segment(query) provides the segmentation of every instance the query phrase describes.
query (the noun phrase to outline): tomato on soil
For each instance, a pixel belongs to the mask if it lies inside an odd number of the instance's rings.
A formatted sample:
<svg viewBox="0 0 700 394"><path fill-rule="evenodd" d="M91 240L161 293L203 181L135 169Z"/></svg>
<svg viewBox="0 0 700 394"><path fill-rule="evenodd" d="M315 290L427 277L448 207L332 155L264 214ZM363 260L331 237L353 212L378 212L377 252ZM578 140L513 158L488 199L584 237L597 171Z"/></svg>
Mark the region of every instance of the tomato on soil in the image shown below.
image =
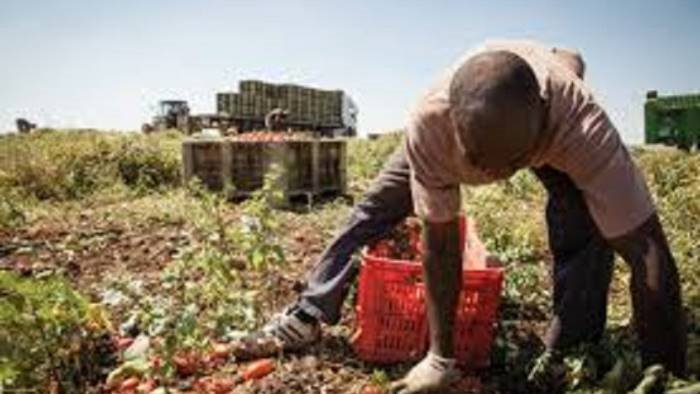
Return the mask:
<svg viewBox="0 0 700 394"><path fill-rule="evenodd" d="M147 380L139 384L136 390L138 394L145 393L149 393L157 388L157 384L154 379L147 379Z"/></svg>
<svg viewBox="0 0 700 394"><path fill-rule="evenodd" d="M263 359L253 362L246 366L241 375L244 380L260 379L275 370L275 365L273 359Z"/></svg>
<svg viewBox="0 0 700 394"><path fill-rule="evenodd" d="M149 362L149 364L150 368L155 369L159 369L163 364L162 359L158 356L152 356Z"/></svg>
<svg viewBox="0 0 700 394"><path fill-rule="evenodd" d="M134 339L130 337L119 337L115 339L115 344L118 350L122 351L128 348L134 341Z"/></svg>
<svg viewBox="0 0 700 394"><path fill-rule="evenodd" d="M120 392L124 393L125 392L131 392L135 390L138 387L139 383L139 379L136 377L132 377L123 381L120 385Z"/></svg>
<svg viewBox="0 0 700 394"><path fill-rule="evenodd" d="M218 377L206 376L208 377L203 377L197 380L194 387L197 392L212 394L227 394L231 392L235 386L235 379L228 377Z"/></svg>
<svg viewBox="0 0 700 394"><path fill-rule="evenodd" d="M366 385L362 388L361 394L383 394L384 392L380 387L370 384Z"/></svg>
<svg viewBox="0 0 700 394"><path fill-rule="evenodd" d="M176 354L173 358L173 362L179 375L184 376L189 376L195 373L199 367L199 359L196 353L192 352Z"/></svg>
<svg viewBox="0 0 700 394"><path fill-rule="evenodd" d="M230 378L213 378L210 382L209 387L209 391L213 394L227 394L234 388L235 384L234 379Z"/></svg>
<svg viewBox="0 0 700 394"><path fill-rule="evenodd" d="M213 347L211 355L212 357L221 359L225 359L229 357L231 351L231 347L229 344L223 343L216 343Z"/></svg>

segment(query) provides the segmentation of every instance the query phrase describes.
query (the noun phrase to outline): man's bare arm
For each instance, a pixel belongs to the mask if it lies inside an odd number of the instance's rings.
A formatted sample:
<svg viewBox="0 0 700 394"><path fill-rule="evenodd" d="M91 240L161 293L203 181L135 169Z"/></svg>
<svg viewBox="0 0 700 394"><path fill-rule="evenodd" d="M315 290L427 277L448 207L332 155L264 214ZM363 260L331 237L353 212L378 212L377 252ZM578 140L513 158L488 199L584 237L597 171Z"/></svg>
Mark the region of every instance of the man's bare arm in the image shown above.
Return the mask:
<svg viewBox="0 0 700 394"><path fill-rule="evenodd" d="M443 357L453 357L453 345L452 334L462 281L461 249L459 239L459 221L457 219L444 223L437 223L425 222L423 229L423 246L424 253L423 264L427 295L427 314L430 326L430 348L433 353Z"/></svg>

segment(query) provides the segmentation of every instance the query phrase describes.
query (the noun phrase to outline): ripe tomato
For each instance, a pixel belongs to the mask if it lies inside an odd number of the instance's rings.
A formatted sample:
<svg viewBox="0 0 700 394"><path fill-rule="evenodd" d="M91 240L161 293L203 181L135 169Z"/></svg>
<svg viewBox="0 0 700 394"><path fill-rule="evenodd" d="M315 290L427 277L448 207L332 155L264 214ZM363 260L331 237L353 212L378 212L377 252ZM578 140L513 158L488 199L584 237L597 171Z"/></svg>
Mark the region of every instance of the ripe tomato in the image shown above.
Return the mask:
<svg viewBox="0 0 700 394"><path fill-rule="evenodd" d="M213 394L228 394L234 388L235 384L234 379L230 378L213 378L209 383L209 392Z"/></svg>
<svg viewBox="0 0 700 394"><path fill-rule="evenodd" d="M137 393L149 393L157 388L157 383L152 379L148 379L137 386Z"/></svg>
<svg viewBox="0 0 700 394"><path fill-rule="evenodd" d="M229 356L231 351L231 347L229 344L223 343L217 343L213 345L212 353L211 355L216 358L223 359L227 359Z"/></svg>
<svg viewBox="0 0 700 394"><path fill-rule="evenodd" d="M259 379L265 376L274 371L275 367L274 361L271 359L263 359L251 363L244 369L242 373L242 377L244 380Z"/></svg>
<svg viewBox="0 0 700 394"><path fill-rule="evenodd" d="M152 356L150 360L149 365L151 369L159 369L163 364L162 359L158 356Z"/></svg>
<svg viewBox="0 0 700 394"><path fill-rule="evenodd" d="M136 377L132 377L123 381L120 385L120 392L124 393L133 391L138 387L139 383L139 379Z"/></svg>
<svg viewBox="0 0 700 394"><path fill-rule="evenodd" d="M181 353L173 357L173 362L179 375L184 376L189 376L195 373L199 366L199 360L197 355L192 352L187 353Z"/></svg>
<svg viewBox="0 0 700 394"><path fill-rule="evenodd" d="M115 343L118 350L124 350L128 348L134 341L134 339L130 337L120 337L118 338L117 338Z"/></svg>
<svg viewBox="0 0 700 394"><path fill-rule="evenodd" d="M369 384L364 386L361 392L361 394L382 394L385 392L380 388L372 384Z"/></svg>

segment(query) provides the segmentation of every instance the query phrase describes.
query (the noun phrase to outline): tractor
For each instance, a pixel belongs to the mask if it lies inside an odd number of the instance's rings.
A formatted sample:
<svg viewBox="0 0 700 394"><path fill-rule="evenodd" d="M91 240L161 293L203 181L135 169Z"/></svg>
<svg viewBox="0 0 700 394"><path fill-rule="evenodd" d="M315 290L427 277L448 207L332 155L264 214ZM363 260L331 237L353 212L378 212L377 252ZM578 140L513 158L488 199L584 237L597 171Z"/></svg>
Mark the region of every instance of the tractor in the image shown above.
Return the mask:
<svg viewBox="0 0 700 394"><path fill-rule="evenodd" d="M185 132L189 135L193 130L192 123L190 119L190 110L187 101L179 100L163 100L158 103L158 114L154 116L151 124L145 123L142 127L143 133L149 133L155 131L161 131L169 129L177 129Z"/></svg>

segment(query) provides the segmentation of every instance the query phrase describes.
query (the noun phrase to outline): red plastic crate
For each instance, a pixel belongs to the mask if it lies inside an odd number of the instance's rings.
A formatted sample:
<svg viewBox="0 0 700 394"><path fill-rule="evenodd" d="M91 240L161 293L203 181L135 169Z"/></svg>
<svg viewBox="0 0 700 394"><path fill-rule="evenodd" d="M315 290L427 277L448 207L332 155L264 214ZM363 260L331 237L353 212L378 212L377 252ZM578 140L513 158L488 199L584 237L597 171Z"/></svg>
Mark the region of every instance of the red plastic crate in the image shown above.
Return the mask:
<svg viewBox="0 0 700 394"><path fill-rule="evenodd" d="M353 347L360 358L366 361L384 363L419 360L428 349L428 326L425 310L425 289L422 279L422 265L414 261L393 260L386 257L380 243L376 248L365 250L360 273L356 321L357 329L352 341ZM486 367L489 362L496 316L499 305L503 279L502 269L489 268L477 270L469 269L463 272L463 286L455 324L455 355L463 366L474 368ZM465 221L461 222L461 239L465 234Z"/></svg>
<svg viewBox="0 0 700 394"><path fill-rule="evenodd" d="M359 281L358 301L356 309L357 329L352 342L356 352L363 360L375 362L394 362L419 359L426 351L428 329L425 314L424 287L421 282L422 274L419 265L397 261L388 262L380 258L374 258L366 254L363 260Z"/></svg>
<svg viewBox="0 0 700 394"><path fill-rule="evenodd" d="M456 356L462 365L475 368L487 367L490 362L490 354L497 314L500 302L503 280L503 271L498 268L488 268L481 270L464 270L463 275L463 286L454 329L454 343Z"/></svg>

